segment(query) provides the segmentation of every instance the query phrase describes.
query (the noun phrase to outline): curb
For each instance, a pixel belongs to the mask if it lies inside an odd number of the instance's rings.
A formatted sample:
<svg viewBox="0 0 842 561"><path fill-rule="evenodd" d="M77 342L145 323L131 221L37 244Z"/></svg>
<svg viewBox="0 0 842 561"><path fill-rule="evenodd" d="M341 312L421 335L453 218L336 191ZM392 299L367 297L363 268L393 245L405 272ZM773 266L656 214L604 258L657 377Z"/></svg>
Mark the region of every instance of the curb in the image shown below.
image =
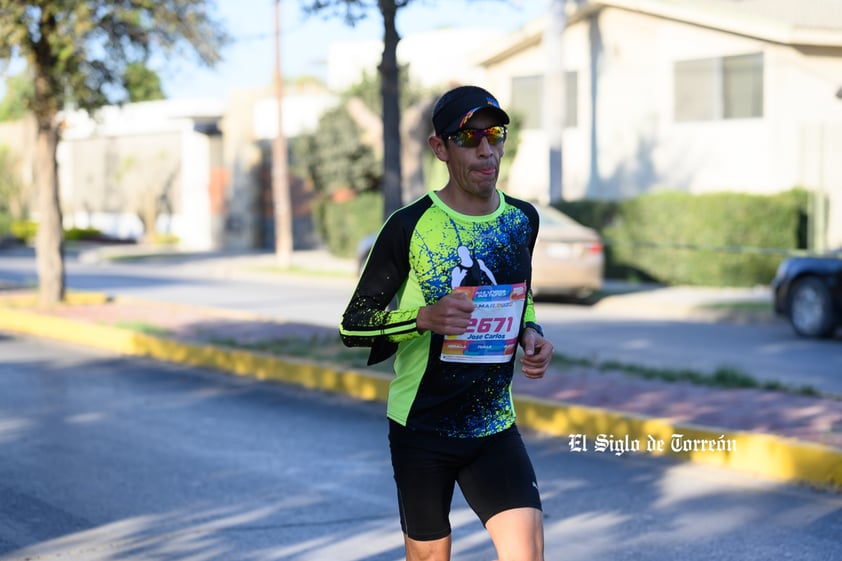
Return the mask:
<svg viewBox="0 0 842 561"><path fill-rule="evenodd" d="M544 433L568 439L571 450L581 452L596 452L621 455L630 451L638 452L631 447L636 444L641 452L674 457L683 460L731 470L752 476L780 482L806 484L842 492L842 451L831 447L768 434L747 432L721 428L676 424L667 419L647 417L597 408L515 396L519 425L526 426Z"/></svg>
<svg viewBox="0 0 842 561"><path fill-rule="evenodd" d="M543 400L515 394L514 399L519 425L550 435L568 439L571 451L606 453L620 455L630 452L670 456L683 460L719 467L774 481L805 484L842 492L842 450L830 447L767 434L676 424L666 419L644 417L597 408ZM0 309L0 330L64 341L127 355L217 370L261 380L293 384L309 389L344 394L360 400L385 402L391 377L371 371L346 370L342 367L265 354L206 345L179 342L111 326L93 324L6 307Z"/></svg>

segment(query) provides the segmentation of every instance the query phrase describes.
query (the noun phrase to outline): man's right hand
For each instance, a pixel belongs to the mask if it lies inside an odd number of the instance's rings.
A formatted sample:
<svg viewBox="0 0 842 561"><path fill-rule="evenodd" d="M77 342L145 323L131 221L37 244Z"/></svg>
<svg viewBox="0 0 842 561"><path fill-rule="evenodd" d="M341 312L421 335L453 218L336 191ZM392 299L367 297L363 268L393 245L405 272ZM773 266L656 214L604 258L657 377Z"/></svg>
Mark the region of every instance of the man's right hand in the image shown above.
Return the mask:
<svg viewBox="0 0 842 561"><path fill-rule="evenodd" d="M475 307L473 303L465 292L457 290L448 294L432 305L421 307L418 312L416 323L419 332L430 331L443 335L462 335L467 329L470 322L471 314Z"/></svg>

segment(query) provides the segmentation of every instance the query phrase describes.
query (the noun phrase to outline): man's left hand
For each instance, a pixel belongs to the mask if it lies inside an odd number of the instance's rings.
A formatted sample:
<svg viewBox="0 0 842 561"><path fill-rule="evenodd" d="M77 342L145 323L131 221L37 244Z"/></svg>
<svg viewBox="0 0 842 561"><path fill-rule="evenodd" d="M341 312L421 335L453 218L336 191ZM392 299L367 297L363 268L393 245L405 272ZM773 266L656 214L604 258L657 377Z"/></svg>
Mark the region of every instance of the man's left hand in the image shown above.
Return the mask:
<svg viewBox="0 0 842 561"><path fill-rule="evenodd" d="M549 365L553 352L553 345L536 331L530 328L526 328L523 333L521 342L524 352L524 356L520 359L522 364L522 372L529 378L537 379L543 377Z"/></svg>

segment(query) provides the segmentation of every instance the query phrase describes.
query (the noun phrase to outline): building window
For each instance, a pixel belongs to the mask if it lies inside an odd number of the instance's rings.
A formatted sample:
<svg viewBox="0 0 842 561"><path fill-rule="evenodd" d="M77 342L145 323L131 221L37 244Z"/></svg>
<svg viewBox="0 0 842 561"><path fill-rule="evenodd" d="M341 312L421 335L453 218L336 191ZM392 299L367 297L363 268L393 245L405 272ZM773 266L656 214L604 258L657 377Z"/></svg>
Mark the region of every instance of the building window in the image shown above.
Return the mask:
<svg viewBox="0 0 842 561"><path fill-rule="evenodd" d="M762 53L748 55L723 57L723 116L725 119L763 117L763 57Z"/></svg>
<svg viewBox="0 0 842 561"><path fill-rule="evenodd" d="M543 129L543 102L544 92L542 75L516 77L512 78L512 87L511 112L519 116L523 129ZM565 76L565 127L578 127L578 71L566 71Z"/></svg>
<svg viewBox="0 0 842 561"><path fill-rule="evenodd" d="M674 82L675 121L683 121L750 118L763 117L763 53L753 54L675 62Z"/></svg>

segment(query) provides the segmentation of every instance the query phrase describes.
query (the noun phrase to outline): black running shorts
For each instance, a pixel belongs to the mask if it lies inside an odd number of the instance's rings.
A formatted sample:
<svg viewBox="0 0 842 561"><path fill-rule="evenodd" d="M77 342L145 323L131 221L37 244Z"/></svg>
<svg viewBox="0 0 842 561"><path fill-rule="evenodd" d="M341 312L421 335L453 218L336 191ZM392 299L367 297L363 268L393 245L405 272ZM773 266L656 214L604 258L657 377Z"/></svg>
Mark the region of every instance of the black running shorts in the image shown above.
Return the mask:
<svg viewBox="0 0 842 561"><path fill-rule="evenodd" d="M452 438L412 431L390 420L389 439L403 532L413 540L436 540L450 535L449 515L454 489L457 481L466 500L484 525L494 515L509 509L527 507L542 509L534 470L516 425L492 436L476 438Z"/></svg>

